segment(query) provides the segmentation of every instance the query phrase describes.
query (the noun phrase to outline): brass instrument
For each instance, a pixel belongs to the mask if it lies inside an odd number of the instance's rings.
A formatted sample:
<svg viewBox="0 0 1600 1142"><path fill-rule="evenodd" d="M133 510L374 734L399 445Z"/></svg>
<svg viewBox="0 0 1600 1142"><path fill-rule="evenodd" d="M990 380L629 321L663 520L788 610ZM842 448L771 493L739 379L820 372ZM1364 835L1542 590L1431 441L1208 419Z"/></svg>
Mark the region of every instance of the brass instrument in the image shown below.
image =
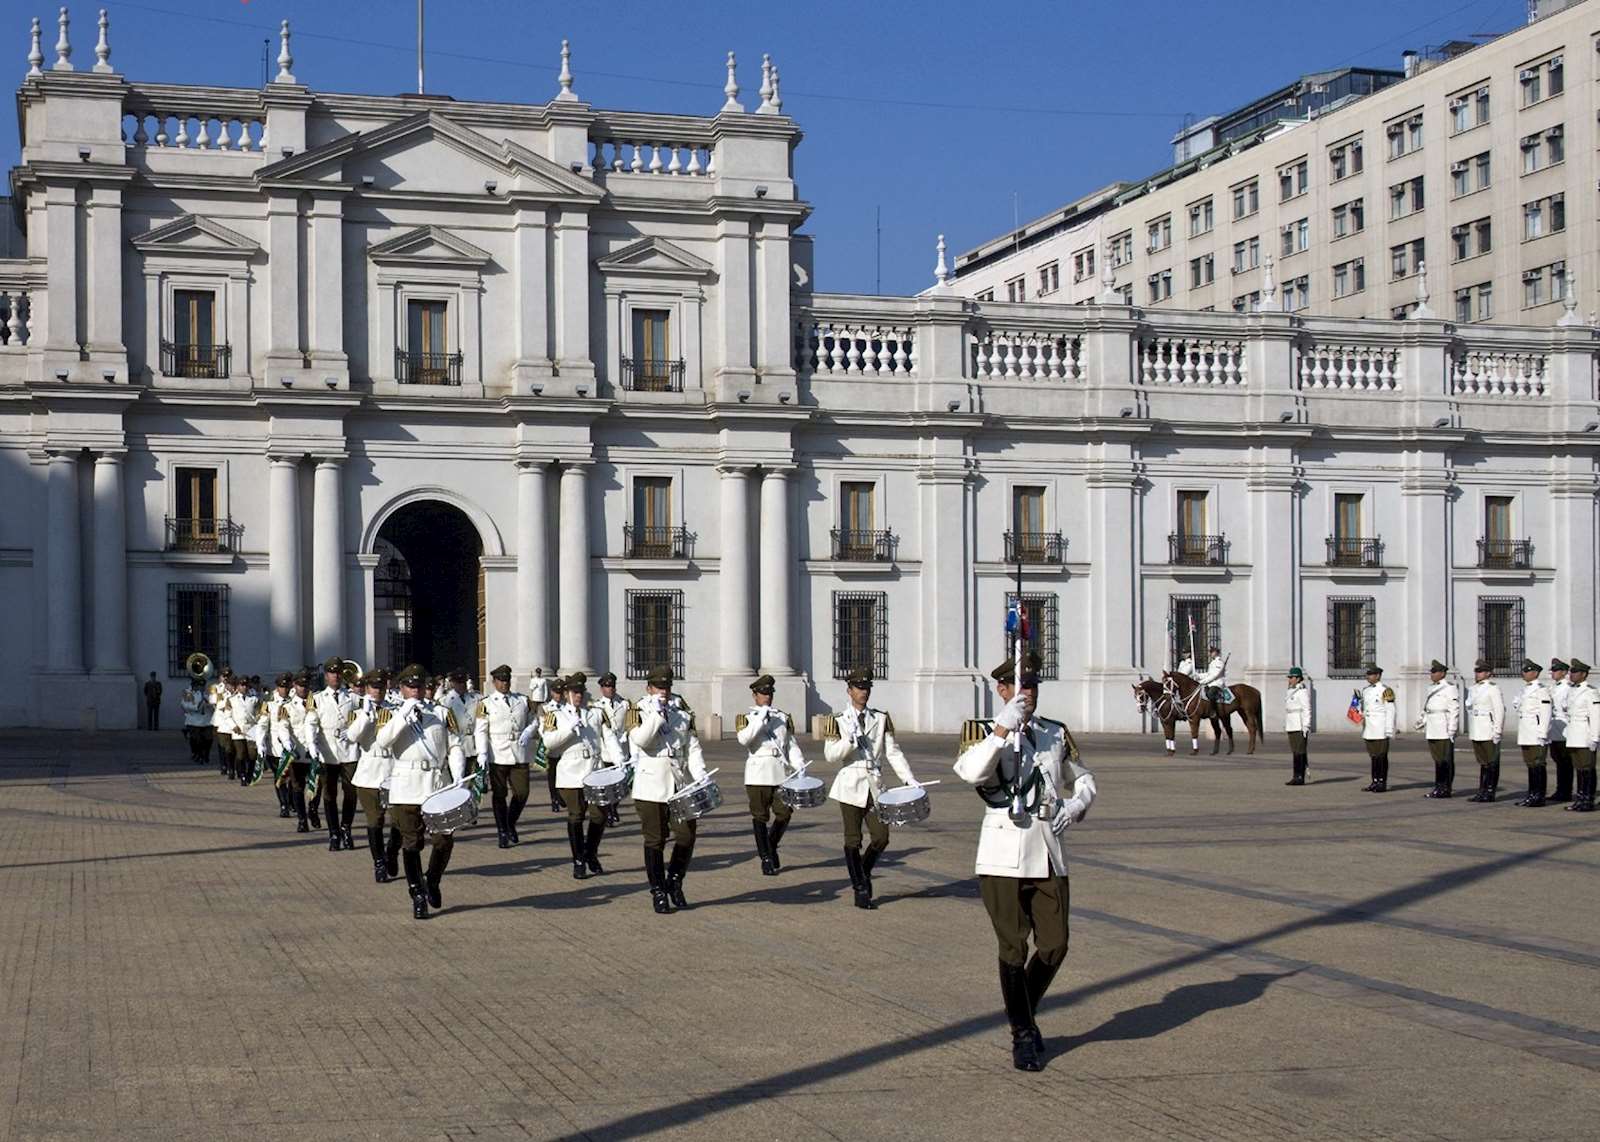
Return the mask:
<svg viewBox="0 0 1600 1142"><path fill-rule="evenodd" d="M339 671L341 679L347 687L354 687L364 672L360 664L353 660L341 660Z"/></svg>
<svg viewBox="0 0 1600 1142"><path fill-rule="evenodd" d="M214 675L214 667L208 656L202 652L194 652L185 659L185 669L191 678L198 681L207 681Z"/></svg>

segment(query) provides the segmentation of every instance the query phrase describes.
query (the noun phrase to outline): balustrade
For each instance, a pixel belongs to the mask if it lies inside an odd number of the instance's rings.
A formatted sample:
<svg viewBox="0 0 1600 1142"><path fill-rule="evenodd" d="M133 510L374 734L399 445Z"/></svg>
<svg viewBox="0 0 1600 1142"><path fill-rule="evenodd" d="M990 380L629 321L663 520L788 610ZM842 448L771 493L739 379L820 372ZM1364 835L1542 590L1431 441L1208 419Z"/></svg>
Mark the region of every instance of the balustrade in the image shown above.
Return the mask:
<svg viewBox="0 0 1600 1142"><path fill-rule="evenodd" d="M1157 336L1141 340L1139 347L1139 381L1145 385L1157 384L1239 386L1247 383L1243 341L1183 336Z"/></svg>
<svg viewBox="0 0 1600 1142"><path fill-rule="evenodd" d="M174 110L153 109L126 113L123 118L123 143L132 147L224 153L264 153L267 145L265 113L233 114L180 109Z"/></svg>
<svg viewBox="0 0 1600 1142"><path fill-rule="evenodd" d="M0 286L0 350L20 351L31 341L31 292L14 286L6 287Z"/></svg>
<svg viewBox="0 0 1600 1142"><path fill-rule="evenodd" d="M1451 390L1457 395L1508 398L1524 398L1542 396L1548 393L1546 379L1548 357L1542 354L1489 351L1467 351L1456 355L1451 370Z"/></svg>
<svg viewBox="0 0 1600 1142"><path fill-rule="evenodd" d="M1299 355L1298 385L1303 390L1330 391L1394 392L1400 389L1402 367L1400 351L1394 347L1316 343L1308 348L1302 348Z"/></svg>
<svg viewBox="0 0 1600 1142"><path fill-rule="evenodd" d="M981 379L1082 380L1085 375L1081 338L1067 334L986 329L973 334L969 360L973 376Z"/></svg>
<svg viewBox="0 0 1600 1142"><path fill-rule="evenodd" d="M917 363L915 333L911 327L892 325L856 325L839 322L804 319L796 325L795 367L799 372L825 376L908 376L915 373Z"/></svg>
<svg viewBox="0 0 1600 1142"><path fill-rule="evenodd" d="M665 139L661 140L631 137L602 137L591 140L589 166L592 171L604 172L696 177L709 176L715 174L715 150L710 145Z"/></svg>

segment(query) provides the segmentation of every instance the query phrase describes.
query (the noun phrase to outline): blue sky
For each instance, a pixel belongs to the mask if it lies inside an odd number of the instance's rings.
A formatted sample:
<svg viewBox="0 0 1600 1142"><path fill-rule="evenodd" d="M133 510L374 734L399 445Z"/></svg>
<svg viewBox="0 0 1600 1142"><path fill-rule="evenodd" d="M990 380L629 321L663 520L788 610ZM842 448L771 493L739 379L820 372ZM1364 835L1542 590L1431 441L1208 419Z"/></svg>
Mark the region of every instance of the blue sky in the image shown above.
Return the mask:
<svg viewBox="0 0 1600 1142"><path fill-rule="evenodd" d="M1171 137L1185 119L1231 109L1306 72L1345 65L1398 67L1401 50L1508 30L1525 20L1526 0L1226 0L1125 0L1119 3L860 0L780 4L702 0L644 3L618 0L428 0L428 88L462 98L541 102L555 93L561 38L571 39L577 93L597 107L711 115L721 104L725 52L737 52L746 106L755 107L761 54L770 51L781 70L784 107L806 133L796 158L800 191L816 208L805 229L815 237L818 289L852 292L911 293L931 282L935 234L945 232L952 254L1011 228L1013 204L1024 221L1107 182L1149 174L1169 163ZM262 42L285 16L293 22L296 76L313 88L380 93L414 90L415 0L108 0L114 65L131 79L237 85L260 83ZM28 17L42 17L47 58L55 38L55 3L6 3L4 48L19 83L26 67ZM96 5L72 3L74 63L93 64ZM0 114L0 152L9 168L17 153L15 116Z"/></svg>

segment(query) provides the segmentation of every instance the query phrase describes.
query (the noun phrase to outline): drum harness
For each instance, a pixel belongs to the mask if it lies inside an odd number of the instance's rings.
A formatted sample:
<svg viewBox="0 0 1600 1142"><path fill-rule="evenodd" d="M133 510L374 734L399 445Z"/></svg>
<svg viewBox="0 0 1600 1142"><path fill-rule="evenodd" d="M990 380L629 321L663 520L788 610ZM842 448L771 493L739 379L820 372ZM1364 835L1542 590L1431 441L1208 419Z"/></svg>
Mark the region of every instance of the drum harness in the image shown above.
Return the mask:
<svg viewBox="0 0 1600 1142"><path fill-rule="evenodd" d="M997 779L995 784L975 786L975 791L988 806L994 808L1010 808L1012 822L1025 829L1035 814L1048 821L1054 817L1057 800L1053 795L1046 800L1047 785L1044 772L1036 765L1034 749L1022 750L1020 740L1017 749L1017 774L1008 781L997 766ZM1069 730L1062 725L1071 759L1075 762L1079 756L1076 743ZM1018 738L1025 738L1029 747L1036 745L1032 724L1026 724L1017 732ZM1040 814L1041 805L1046 811Z"/></svg>

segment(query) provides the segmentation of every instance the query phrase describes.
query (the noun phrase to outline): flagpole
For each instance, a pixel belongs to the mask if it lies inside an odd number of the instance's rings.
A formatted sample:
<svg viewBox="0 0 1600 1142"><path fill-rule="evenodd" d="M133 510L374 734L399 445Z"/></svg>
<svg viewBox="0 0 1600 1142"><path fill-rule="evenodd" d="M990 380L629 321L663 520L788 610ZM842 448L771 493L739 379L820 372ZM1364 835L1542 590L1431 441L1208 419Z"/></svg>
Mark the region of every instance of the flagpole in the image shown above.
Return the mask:
<svg viewBox="0 0 1600 1142"><path fill-rule="evenodd" d="M417 91L420 96L425 93L424 80L424 0L417 0Z"/></svg>

